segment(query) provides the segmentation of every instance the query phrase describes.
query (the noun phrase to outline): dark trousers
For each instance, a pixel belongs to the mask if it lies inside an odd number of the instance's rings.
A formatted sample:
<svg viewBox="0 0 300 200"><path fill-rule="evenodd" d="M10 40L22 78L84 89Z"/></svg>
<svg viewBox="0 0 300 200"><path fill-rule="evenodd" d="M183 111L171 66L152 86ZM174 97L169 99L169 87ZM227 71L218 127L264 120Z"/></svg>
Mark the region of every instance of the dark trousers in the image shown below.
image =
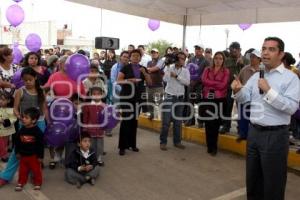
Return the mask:
<svg viewBox="0 0 300 200"><path fill-rule="evenodd" d="M250 125L250 129L248 137L247 148L246 173L247 197L248 200L284 200L285 189L287 176L287 159L289 147L289 135L288 128L278 128L274 130L263 130L259 128L253 127L253 125Z"/></svg>
<svg viewBox="0 0 300 200"><path fill-rule="evenodd" d="M124 150L131 147L132 148L136 148L136 139L138 122L137 118L138 114L137 109L141 110L137 108L138 106L139 105L134 102L126 102L131 104L132 105L131 109L129 105L122 105L122 120L120 125L119 136L119 143L118 147L120 150Z"/></svg>
<svg viewBox="0 0 300 200"><path fill-rule="evenodd" d="M207 151L210 153L214 151L217 151L218 138L219 130L221 123L221 116L220 116L223 112L225 99L214 99L210 100L206 99L203 101L206 103L212 103L212 105L204 105L204 108L200 108L200 110L202 110L201 118L203 117L205 124L205 131L206 137ZM211 116L209 113L213 113L215 115Z"/></svg>
<svg viewBox="0 0 300 200"><path fill-rule="evenodd" d="M32 155L34 156L21 156L20 161L19 171L19 175L18 184L25 185L27 182L28 176L30 171L32 172L33 182L34 185L42 185L42 176L41 163L38 159L36 155Z"/></svg>
<svg viewBox="0 0 300 200"><path fill-rule="evenodd" d="M196 104L200 102L202 98L201 96L202 92L202 85L198 82L193 84L192 83L189 87L185 87L185 102L190 103L194 106ZM184 111L184 115L182 116L189 116L193 113L194 113L190 106L185 106ZM185 122L187 126L188 125L195 125L195 115L193 115L190 119ZM202 121L198 119L197 118L198 124L202 122Z"/></svg>
<svg viewBox="0 0 300 200"><path fill-rule="evenodd" d="M234 101L234 99L230 96L232 95L232 91L231 88L228 88L228 91L226 101L226 105L224 111L224 117L226 117L226 119L222 120L222 125L228 129L232 128L231 127L231 118L232 112Z"/></svg>

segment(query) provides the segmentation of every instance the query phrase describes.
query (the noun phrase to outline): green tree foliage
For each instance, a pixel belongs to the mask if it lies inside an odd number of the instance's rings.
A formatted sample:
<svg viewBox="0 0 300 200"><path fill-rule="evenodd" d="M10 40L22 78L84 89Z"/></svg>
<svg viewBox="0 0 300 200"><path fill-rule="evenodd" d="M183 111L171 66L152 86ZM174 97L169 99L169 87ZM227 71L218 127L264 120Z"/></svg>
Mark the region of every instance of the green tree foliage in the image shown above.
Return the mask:
<svg viewBox="0 0 300 200"><path fill-rule="evenodd" d="M172 47L173 44L165 40L156 40L158 41L154 41L148 44L147 46L147 50L150 55L150 53L151 49L156 48L159 50L160 56L164 56L165 52L165 51L168 47Z"/></svg>

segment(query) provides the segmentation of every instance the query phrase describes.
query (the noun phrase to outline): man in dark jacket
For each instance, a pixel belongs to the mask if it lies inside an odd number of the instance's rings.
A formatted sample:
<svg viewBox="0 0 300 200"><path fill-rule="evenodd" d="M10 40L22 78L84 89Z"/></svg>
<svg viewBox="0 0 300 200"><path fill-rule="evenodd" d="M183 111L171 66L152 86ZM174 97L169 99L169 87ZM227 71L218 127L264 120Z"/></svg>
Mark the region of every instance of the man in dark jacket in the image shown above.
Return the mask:
<svg viewBox="0 0 300 200"><path fill-rule="evenodd" d="M90 148L91 146L91 139L90 135L86 133L82 133L81 136L79 143L79 148L75 149L71 154L69 158L66 162L66 168L65 177L66 181L70 183L71 184L76 184L77 188L80 188L84 183L88 182L92 185L96 184L95 183L95 180L99 174L100 169L97 165L97 160L95 152Z"/></svg>

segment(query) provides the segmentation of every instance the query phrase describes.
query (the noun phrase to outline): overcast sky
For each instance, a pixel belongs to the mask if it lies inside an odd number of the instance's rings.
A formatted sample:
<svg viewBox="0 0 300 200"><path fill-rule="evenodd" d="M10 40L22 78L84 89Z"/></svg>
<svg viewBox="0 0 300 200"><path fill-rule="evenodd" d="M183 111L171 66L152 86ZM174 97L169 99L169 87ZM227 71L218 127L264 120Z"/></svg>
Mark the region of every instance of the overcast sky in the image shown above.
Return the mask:
<svg viewBox="0 0 300 200"><path fill-rule="evenodd" d="M253 24L248 30L243 31L236 25L204 26L203 25L200 32L200 26L188 27L187 32L187 46L190 51L193 51L193 44L200 43L207 47L212 47L214 52L218 50L224 50L226 46L226 37L225 30L228 29L229 33L228 43L235 41L240 41L243 52L251 47L260 49L264 38L268 36L277 36L282 38L286 44L286 51L290 51L298 61L298 54L300 51L300 22L291 22L289 23ZM72 27L74 37L82 36L89 39L93 39L97 36L101 36L101 9L68 2L61 0L23 0L20 4L23 8L25 12L25 21L56 21L60 28L63 24L67 24ZM162 21L159 29L153 32L147 26L148 19L119 13L106 10L102 10L102 36L115 37L120 38L121 48L125 47L130 43L137 44L145 44L160 39L164 39L178 46L182 45L182 26L163 22ZM11 0L0 0L2 24L8 24L5 15L6 8L15 2Z"/></svg>

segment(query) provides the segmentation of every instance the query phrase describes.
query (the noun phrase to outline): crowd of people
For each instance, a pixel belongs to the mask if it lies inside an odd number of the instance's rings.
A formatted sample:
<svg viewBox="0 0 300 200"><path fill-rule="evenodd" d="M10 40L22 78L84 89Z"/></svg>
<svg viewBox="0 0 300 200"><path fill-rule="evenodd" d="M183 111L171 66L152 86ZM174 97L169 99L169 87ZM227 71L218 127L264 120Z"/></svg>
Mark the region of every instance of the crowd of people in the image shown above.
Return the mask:
<svg viewBox="0 0 300 200"><path fill-rule="evenodd" d="M149 56L144 45L135 46L130 43L127 50L122 51L118 58L114 50L95 52L91 57L89 52L82 50L75 52L57 47L37 52L28 52L21 63L13 64L12 49L4 45L0 47L0 157L3 162L7 162L6 168L0 173L0 186L10 183L19 167L19 179L15 190L20 192L26 183L30 170L33 175L34 190L39 190L43 182L42 171L44 148L43 135L47 126L51 125L49 106L56 99L62 97L70 99L76 111L73 119L79 119L85 126L80 129L80 136L60 147L49 146L50 161L49 168L54 169L65 157L66 181L79 187L88 181L93 186L100 170L99 166L104 166L104 136L112 136L111 130L93 126L98 124L98 115L106 105L114 105L121 111L121 121L119 131L119 155L124 156L127 150L140 151L136 141L139 113L148 113L149 120L155 119L155 107L159 107L161 117L160 148L163 152L168 150L167 142L170 125L173 121L173 144L176 149L186 149L181 140L182 125L205 128L207 151L212 157L218 154L218 135L230 132L233 106L237 105L238 115L238 133L237 142L247 139L247 191L248 199L283 199L286 179L286 166L289 138L300 139L300 123L299 116L293 115L299 107L300 91L300 64L294 66L296 61L290 53L284 51L284 44L281 39L274 37L265 38L261 51L249 48L242 56L240 44L236 42L230 43L229 50L218 51L213 54L212 49L199 44L194 46L194 53L170 47L165 50L164 54L155 48L149 50ZM86 78L80 82L72 80L65 71L65 64L68 58L75 53L82 54L90 59L90 72ZM21 77L25 84L18 88L12 80L18 69L22 69Z"/></svg>

